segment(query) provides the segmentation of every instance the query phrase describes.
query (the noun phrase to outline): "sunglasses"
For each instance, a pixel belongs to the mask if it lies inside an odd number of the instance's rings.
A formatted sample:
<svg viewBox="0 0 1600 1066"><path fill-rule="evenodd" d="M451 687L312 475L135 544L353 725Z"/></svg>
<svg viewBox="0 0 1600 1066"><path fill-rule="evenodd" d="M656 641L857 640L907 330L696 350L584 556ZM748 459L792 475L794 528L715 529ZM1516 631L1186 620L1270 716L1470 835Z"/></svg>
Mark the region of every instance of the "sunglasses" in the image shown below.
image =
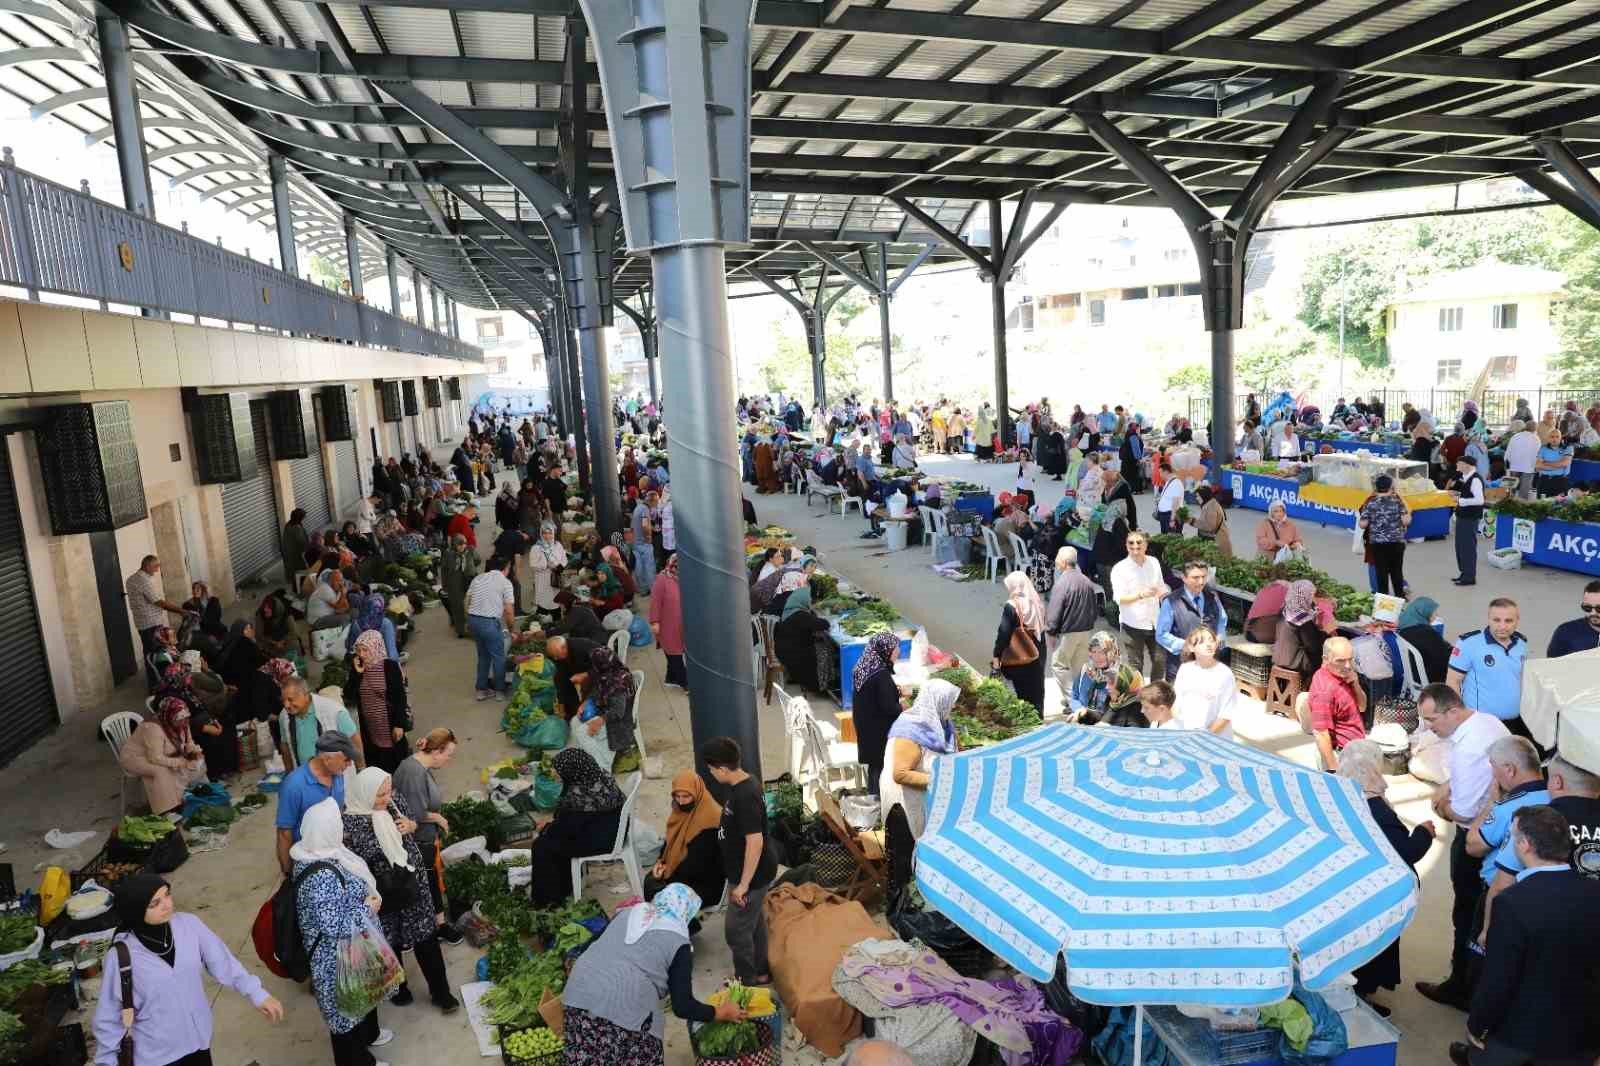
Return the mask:
<svg viewBox="0 0 1600 1066"><path fill-rule="evenodd" d="M1580 610L1585 613L1600 613L1600 604L1580 604Z"/></svg>

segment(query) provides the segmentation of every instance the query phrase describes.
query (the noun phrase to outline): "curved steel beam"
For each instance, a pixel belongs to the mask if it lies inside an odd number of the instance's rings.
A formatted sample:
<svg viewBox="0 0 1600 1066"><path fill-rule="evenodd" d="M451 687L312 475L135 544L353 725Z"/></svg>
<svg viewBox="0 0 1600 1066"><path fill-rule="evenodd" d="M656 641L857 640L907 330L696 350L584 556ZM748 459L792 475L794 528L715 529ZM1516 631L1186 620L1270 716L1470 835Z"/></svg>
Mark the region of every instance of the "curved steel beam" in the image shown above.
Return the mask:
<svg viewBox="0 0 1600 1066"><path fill-rule="evenodd" d="M148 152L148 158L150 163L180 155L200 152L238 157L253 160L259 164L260 160L255 154L241 147L219 143L177 143Z"/></svg>
<svg viewBox="0 0 1600 1066"><path fill-rule="evenodd" d="M358 77L380 81L412 82L422 80L563 84L563 64L551 62L443 56L356 53L351 56L353 71L345 71L330 55L320 51L263 44L200 28L193 23L166 15L144 0L113 0L108 5L142 33L219 61L290 74L317 77Z"/></svg>
<svg viewBox="0 0 1600 1066"><path fill-rule="evenodd" d="M195 132L214 135L217 131L216 124L198 119L154 115L141 117L142 128L186 129ZM114 130L112 126L108 125L85 135L84 142L86 147L91 147L96 144L113 139Z"/></svg>
<svg viewBox="0 0 1600 1066"><path fill-rule="evenodd" d="M79 32L82 27L71 19L45 4L33 2L33 0L0 0L0 12L22 15L30 19L54 23L74 32Z"/></svg>
<svg viewBox="0 0 1600 1066"><path fill-rule="evenodd" d="M247 174L254 173L256 168L248 163L216 163L202 166L181 173L169 179L169 186L174 188L179 185L203 176L227 173L236 173Z"/></svg>
<svg viewBox="0 0 1600 1066"><path fill-rule="evenodd" d="M270 188L270 181L252 178L234 181L214 186L201 192L200 201L204 202L225 194L255 188ZM223 206L233 206L231 203Z"/></svg>
<svg viewBox="0 0 1600 1066"><path fill-rule="evenodd" d="M68 106L105 99L108 94L104 85L88 87L58 94L30 107L29 112L30 118L35 120L46 117ZM142 104L164 106L179 110L188 110L187 105L179 99L158 93L150 92L140 89L140 100Z"/></svg>
<svg viewBox="0 0 1600 1066"><path fill-rule="evenodd" d="M96 66L97 61L78 49L69 47L25 47L10 49L0 53L0 68L34 62L78 62Z"/></svg>
<svg viewBox="0 0 1600 1066"><path fill-rule="evenodd" d="M245 124L253 131L271 140L309 150L340 156L399 164L411 160L421 162L469 163L473 161L469 153L455 144L415 144L402 149L397 145L327 136L295 128L269 118L258 116L247 119ZM510 145L505 148L514 157L527 164L553 166L558 162L558 150L534 145Z"/></svg>

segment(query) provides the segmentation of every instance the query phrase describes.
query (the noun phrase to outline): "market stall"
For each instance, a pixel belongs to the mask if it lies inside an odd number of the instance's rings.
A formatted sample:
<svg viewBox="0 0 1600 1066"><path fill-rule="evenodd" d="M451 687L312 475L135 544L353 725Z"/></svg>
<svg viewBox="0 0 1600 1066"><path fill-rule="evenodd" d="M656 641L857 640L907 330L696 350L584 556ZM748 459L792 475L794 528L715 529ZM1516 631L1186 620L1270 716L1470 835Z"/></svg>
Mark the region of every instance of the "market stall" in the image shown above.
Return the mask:
<svg viewBox="0 0 1600 1066"><path fill-rule="evenodd" d="M1377 456L1392 457L1403 456L1410 449L1409 441L1399 436L1385 435L1374 441L1370 436L1349 435L1327 436L1311 433L1302 437L1313 452L1320 452L1324 445L1336 452L1345 453L1354 453L1365 451Z"/></svg>
<svg viewBox="0 0 1600 1066"><path fill-rule="evenodd" d="M1308 481L1305 470L1298 464L1254 464L1228 471L1226 484L1232 489L1236 504L1265 512L1274 501L1282 501L1290 517L1353 530L1357 522L1356 510L1372 492L1374 479L1382 473L1395 478L1396 489L1413 512L1407 536L1411 539L1432 539L1447 536L1455 499L1436 489L1427 477L1426 464L1407 460L1337 452L1313 457Z"/></svg>
<svg viewBox="0 0 1600 1066"><path fill-rule="evenodd" d="M1577 500L1542 500L1528 501L1506 498L1496 504L1494 529L1496 549L1514 549L1520 552L1524 562L1600 577L1600 496L1590 495Z"/></svg>

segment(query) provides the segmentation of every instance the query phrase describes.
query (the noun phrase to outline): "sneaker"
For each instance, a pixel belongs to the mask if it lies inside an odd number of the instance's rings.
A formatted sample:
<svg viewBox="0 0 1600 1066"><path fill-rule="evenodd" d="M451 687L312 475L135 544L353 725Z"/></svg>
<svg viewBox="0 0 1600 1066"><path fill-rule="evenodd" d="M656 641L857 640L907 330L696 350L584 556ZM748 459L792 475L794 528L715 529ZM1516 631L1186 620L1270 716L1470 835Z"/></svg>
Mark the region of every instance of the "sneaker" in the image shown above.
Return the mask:
<svg viewBox="0 0 1600 1066"><path fill-rule="evenodd" d="M447 993L442 997L434 997L432 1001L441 1011L445 1015L453 1014L459 1009L460 1005L459 1001L453 996Z"/></svg>
<svg viewBox="0 0 1600 1066"><path fill-rule="evenodd" d="M396 994L390 1001L393 1005L400 1006L410 1005L414 1000L413 994L410 989L408 984L402 984Z"/></svg>
<svg viewBox="0 0 1600 1066"><path fill-rule="evenodd" d="M678 683L667 681L663 683L665 687L681 691L687 691L686 687Z"/></svg>
<svg viewBox="0 0 1600 1066"><path fill-rule="evenodd" d="M489 699L490 693L484 690L478 690L475 694L474 699L478 702L482 702Z"/></svg>
<svg viewBox="0 0 1600 1066"><path fill-rule="evenodd" d="M497 701L505 702L508 698L508 693L504 688L493 692L493 698Z"/></svg>
<svg viewBox="0 0 1600 1066"><path fill-rule="evenodd" d="M464 936L459 929L448 923L446 925L439 927L436 936L443 944L458 945L464 940Z"/></svg>
<svg viewBox="0 0 1600 1066"><path fill-rule="evenodd" d="M395 1034L393 1030L381 1028L377 1038L367 1045L372 1048L385 1046L393 1041Z"/></svg>

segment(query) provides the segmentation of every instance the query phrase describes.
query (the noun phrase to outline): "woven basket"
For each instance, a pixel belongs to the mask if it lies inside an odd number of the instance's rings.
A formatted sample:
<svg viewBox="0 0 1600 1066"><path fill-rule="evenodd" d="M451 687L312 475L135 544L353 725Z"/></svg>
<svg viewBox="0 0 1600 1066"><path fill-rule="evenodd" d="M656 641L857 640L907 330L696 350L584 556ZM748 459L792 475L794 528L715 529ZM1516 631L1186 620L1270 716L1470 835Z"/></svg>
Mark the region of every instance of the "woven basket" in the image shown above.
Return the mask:
<svg viewBox="0 0 1600 1066"><path fill-rule="evenodd" d="M1417 701L1403 697L1387 697L1378 701L1374 709L1374 725L1399 724L1409 735L1419 727L1419 714Z"/></svg>
<svg viewBox="0 0 1600 1066"><path fill-rule="evenodd" d="M781 1066L781 1045L775 1035L775 1027L769 1024L760 1024L757 1029L760 1045L756 1051L734 1056L703 1056L696 1047L694 1053L696 1066ZM694 1031L692 1026L691 1037Z"/></svg>

